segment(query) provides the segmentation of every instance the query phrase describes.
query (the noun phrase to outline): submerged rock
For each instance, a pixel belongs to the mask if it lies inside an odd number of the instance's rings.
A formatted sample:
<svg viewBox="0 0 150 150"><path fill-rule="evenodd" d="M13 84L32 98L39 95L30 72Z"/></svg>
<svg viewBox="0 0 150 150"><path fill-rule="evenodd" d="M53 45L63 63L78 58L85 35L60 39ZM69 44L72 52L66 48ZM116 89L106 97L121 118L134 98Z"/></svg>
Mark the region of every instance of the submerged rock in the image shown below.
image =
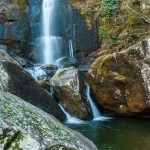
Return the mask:
<svg viewBox="0 0 150 150"><path fill-rule="evenodd" d="M6 53L4 51L0 51L0 90L9 92L37 106L49 113L53 115L57 118L61 120L62 120L66 117L63 114L63 113L55 101L50 94L41 88L39 86L36 82L31 76L28 72L27 72L16 62Z"/></svg>
<svg viewBox="0 0 150 150"><path fill-rule="evenodd" d="M78 133L76 133L72 130L66 127L50 115L15 96L9 93L5 92L0 92L0 149L17 149L30 150L28 149L36 150L55 149L78 150L95 150L97 149L92 142Z"/></svg>
<svg viewBox="0 0 150 150"><path fill-rule="evenodd" d="M150 115L150 38L148 38L131 47L124 51L107 55L104 55L95 60L90 69L88 73L88 78L95 97L100 106L105 109L114 112L118 114L131 115L141 114L146 115Z"/></svg>
<svg viewBox="0 0 150 150"><path fill-rule="evenodd" d="M63 68L59 69L51 80L51 84L53 87L56 93L57 98L58 98L70 114L81 119L85 119L89 118L89 113L87 103L83 96L82 91L81 82L80 84L79 78L79 74L77 69L73 67L68 67L70 68Z"/></svg>

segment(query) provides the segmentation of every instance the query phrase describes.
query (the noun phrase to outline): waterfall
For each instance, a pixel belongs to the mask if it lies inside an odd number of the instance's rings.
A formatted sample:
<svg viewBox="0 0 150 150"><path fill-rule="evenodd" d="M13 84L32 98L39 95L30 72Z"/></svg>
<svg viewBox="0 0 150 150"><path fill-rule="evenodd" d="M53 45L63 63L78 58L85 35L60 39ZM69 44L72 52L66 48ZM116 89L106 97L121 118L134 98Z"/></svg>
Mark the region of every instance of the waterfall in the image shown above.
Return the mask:
<svg viewBox="0 0 150 150"><path fill-rule="evenodd" d="M103 117L100 113L97 107L96 106L96 105L93 100L90 93L90 89L89 85L87 85L86 94L87 94L87 98L89 102L91 109L93 117L93 120L96 120L94 121L99 120L106 120L111 118L108 117Z"/></svg>
<svg viewBox="0 0 150 150"><path fill-rule="evenodd" d="M59 58L61 57L61 51L63 43L63 38L58 36L57 33L57 27L56 27L58 23L57 20L57 11L59 11L58 4L58 0L43 0L42 9L42 29L43 39L42 53L43 53L41 57L43 57L42 59L42 63L47 64L55 64L55 61Z"/></svg>
<svg viewBox="0 0 150 150"><path fill-rule="evenodd" d="M65 110L63 106L59 104L59 105L61 109L64 113L65 114L67 119L66 122L66 123L73 124L81 124L86 123L84 121L77 118L73 117Z"/></svg>
<svg viewBox="0 0 150 150"><path fill-rule="evenodd" d="M64 25L62 22L63 20L62 18L64 14L61 14L60 11L64 10L64 6L62 6L62 4L61 0L43 0L42 5L42 24L40 46L40 58L39 58L42 64L55 64L57 65L58 60L65 57L73 57L73 45L72 40L68 37L62 38L64 37L62 36L67 33L63 33L65 32ZM65 13L70 13L69 9L67 8L65 8Z"/></svg>
<svg viewBox="0 0 150 150"><path fill-rule="evenodd" d="M74 56L74 52L73 47L72 40L69 40L69 53L70 57L73 57Z"/></svg>

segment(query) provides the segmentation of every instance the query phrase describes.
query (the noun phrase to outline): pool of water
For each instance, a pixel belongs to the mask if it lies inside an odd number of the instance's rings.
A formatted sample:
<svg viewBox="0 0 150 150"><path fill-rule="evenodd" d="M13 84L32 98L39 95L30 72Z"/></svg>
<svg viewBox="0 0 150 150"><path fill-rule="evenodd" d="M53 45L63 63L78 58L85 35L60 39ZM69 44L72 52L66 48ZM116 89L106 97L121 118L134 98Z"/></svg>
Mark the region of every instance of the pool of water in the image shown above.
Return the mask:
<svg viewBox="0 0 150 150"><path fill-rule="evenodd" d="M85 136L95 143L99 150L150 150L150 119L125 119L113 118L113 119L101 121L97 121L87 122L84 124L67 124L69 127L80 132Z"/></svg>

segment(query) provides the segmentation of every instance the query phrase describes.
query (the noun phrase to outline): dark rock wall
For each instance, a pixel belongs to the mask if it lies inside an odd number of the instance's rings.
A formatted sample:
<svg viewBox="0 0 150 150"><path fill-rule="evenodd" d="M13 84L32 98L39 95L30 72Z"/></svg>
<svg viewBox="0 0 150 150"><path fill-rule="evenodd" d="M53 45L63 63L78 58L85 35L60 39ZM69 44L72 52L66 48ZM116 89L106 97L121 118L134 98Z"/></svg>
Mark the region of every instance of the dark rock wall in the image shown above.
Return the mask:
<svg viewBox="0 0 150 150"><path fill-rule="evenodd" d="M39 45L39 41L41 36L41 27L42 29L41 19L42 9L41 11L42 5L42 0L6 0L4 1L0 1L0 44L3 44L8 46L8 50L14 50L16 51L21 50L25 56L31 58L39 60L38 59L38 49L41 49ZM87 54L93 50L97 49L96 38L95 40L96 35L96 31L94 28L89 31L83 18L78 11L71 6L67 1L68 0L62 0L64 1L60 1L60 9L56 12L58 13L60 17L58 19L59 24L57 28L58 28L58 35L64 38L64 49L65 53L69 53L69 45L68 41L70 38L73 42L73 45L75 53L79 53L82 52L86 55Z"/></svg>

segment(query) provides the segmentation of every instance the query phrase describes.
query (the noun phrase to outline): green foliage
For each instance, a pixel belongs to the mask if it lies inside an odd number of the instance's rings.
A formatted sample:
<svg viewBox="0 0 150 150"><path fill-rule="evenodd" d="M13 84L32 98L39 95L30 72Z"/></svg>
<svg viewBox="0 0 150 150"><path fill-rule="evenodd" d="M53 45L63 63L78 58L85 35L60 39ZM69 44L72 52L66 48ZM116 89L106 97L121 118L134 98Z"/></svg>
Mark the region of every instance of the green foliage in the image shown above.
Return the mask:
<svg viewBox="0 0 150 150"><path fill-rule="evenodd" d="M101 38L105 38L109 37L109 35L107 31L102 27L100 27L99 30L99 34Z"/></svg>
<svg viewBox="0 0 150 150"><path fill-rule="evenodd" d="M114 44L118 39L117 36L113 35L112 37L111 35L111 39Z"/></svg>
<svg viewBox="0 0 150 150"><path fill-rule="evenodd" d="M118 10L119 4L119 0L98 0L100 1L102 16L105 17L109 17L117 8Z"/></svg>

